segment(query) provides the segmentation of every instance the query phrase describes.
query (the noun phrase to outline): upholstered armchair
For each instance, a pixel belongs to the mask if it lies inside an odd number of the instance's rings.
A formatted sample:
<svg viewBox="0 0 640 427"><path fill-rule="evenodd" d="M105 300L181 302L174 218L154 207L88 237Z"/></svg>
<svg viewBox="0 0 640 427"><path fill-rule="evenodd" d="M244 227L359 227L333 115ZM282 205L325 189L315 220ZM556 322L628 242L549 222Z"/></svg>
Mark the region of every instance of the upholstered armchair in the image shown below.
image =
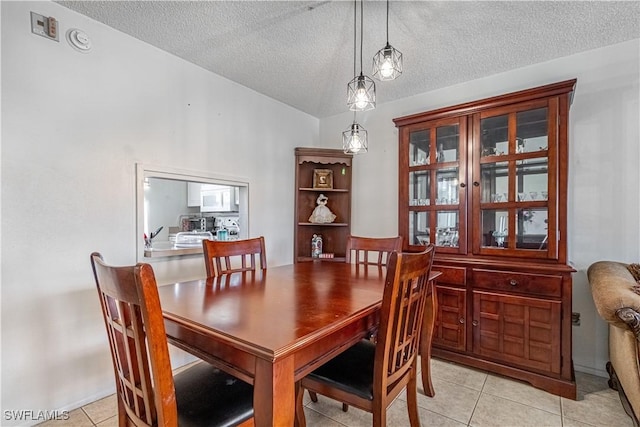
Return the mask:
<svg viewBox="0 0 640 427"><path fill-rule="evenodd" d="M591 265L587 272L595 305L600 316L609 323L609 361L606 366L610 376L609 384L611 388L618 390L625 410L632 417L635 426L639 427L640 409L640 286L626 264L610 261L600 261Z"/></svg>

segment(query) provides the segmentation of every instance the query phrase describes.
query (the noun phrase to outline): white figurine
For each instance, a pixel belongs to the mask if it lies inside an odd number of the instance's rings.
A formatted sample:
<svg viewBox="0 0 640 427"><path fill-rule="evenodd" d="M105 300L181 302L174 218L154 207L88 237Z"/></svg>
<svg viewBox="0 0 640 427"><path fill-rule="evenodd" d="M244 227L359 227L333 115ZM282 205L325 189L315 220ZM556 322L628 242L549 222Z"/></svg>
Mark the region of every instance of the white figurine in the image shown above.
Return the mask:
<svg viewBox="0 0 640 427"><path fill-rule="evenodd" d="M326 206L328 199L324 194L320 194L316 201L318 206L314 210L312 214L308 220L312 223L330 223L334 221L336 217L336 215L332 213L330 209Z"/></svg>

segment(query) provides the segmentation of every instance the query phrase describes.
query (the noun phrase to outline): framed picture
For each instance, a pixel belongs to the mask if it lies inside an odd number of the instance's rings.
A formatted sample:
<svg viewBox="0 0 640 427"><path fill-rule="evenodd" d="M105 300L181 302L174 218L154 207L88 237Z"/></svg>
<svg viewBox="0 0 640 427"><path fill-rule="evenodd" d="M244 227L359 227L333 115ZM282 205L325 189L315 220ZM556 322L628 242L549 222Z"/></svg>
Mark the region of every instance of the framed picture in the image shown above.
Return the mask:
<svg viewBox="0 0 640 427"><path fill-rule="evenodd" d="M333 171L329 169L315 169L313 177L313 189L333 189Z"/></svg>

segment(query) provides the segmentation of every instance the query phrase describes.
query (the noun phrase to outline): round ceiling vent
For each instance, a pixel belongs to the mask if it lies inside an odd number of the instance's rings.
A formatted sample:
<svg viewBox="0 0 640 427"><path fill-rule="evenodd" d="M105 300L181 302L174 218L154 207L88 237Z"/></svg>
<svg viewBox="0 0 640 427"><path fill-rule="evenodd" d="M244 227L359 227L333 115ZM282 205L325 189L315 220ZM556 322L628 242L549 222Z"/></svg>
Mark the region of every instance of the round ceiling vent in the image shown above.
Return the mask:
<svg viewBox="0 0 640 427"><path fill-rule="evenodd" d="M86 53L90 51L92 47L91 41L88 35L84 31L77 29L72 28L66 32L66 36L67 40L72 47L77 50L81 52Z"/></svg>

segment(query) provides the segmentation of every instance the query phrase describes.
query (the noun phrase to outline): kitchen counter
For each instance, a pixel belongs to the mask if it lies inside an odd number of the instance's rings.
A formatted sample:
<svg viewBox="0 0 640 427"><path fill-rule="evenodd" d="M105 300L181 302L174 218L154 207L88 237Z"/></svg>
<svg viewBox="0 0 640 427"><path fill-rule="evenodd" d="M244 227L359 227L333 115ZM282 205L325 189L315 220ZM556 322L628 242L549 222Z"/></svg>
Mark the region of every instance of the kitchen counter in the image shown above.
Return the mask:
<svg viewBox="0 0 640 427"><path fill-rule="evenodd" d="M177 244L170 240L171 241L161 241L152 243L152 248L144 249L144 258L154 258L176 256L187 255L202 254L203 252L202 242L197 242L193 240L188 240L185 242ZM233 236L227 239L230 240L237 240L238 236ZM216 237L211 236L210 240L216 240ZM189 233L185 233L189 238ZM198 233L192 233L195 235Z"/></svg>
<svg viewBox="0 0 640 427"><path fill-rule="evenodd" d="M144 257L148 258L163 257L198 254L202 254L203 250L202 246L184 247L176 247L172 242L168 241L162 242L153 242L152 248L144 250Z"/></svg>

